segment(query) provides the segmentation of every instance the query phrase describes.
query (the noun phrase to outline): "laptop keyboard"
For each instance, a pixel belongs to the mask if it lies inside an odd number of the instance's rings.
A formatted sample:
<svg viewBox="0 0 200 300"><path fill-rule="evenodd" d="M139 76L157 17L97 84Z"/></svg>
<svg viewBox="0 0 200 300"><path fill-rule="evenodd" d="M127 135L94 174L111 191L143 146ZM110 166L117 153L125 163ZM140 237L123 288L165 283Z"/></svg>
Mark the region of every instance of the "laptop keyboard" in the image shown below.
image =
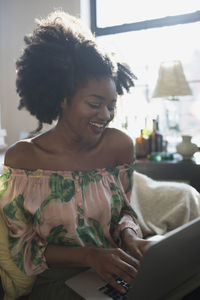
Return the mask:
<svg viewBox="0 0 200 300"><path fill-rule="evenodd" d="M124 300L128 299L127 296L128 290L131 288L129 284L123 280L119 279L116 280L118 284L119 284L125 288L126 292L122 294L114 288L109 284L107 284L104 286L98 289L101 291L105 294L112 298L112 299L117 300Z"/></svg>

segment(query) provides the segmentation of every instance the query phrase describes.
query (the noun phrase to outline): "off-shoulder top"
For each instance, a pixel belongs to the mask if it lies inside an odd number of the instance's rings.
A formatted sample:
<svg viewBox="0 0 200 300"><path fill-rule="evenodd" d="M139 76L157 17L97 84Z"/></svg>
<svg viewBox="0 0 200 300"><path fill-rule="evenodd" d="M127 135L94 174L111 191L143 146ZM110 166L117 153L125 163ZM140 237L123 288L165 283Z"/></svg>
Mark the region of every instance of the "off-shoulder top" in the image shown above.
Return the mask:
<svg viewBox="0 0 200 300"><path fill-rule="evenodd" d="M70 246L77 246L117 247L120 242L120 232L125 228L130 227L140 236L140 231L137 220L137 216L130 204L130 198L133 182L133 163L109 168L80 171L60 171L36 170L32 171L21 169L15 169L4 166L3 173L0 178L0 206L6 220L7 225L9 229L9 241L10 251L12 258L19 268L29 275L36 275L48 268L44 254L47 244L54 244Z"/></svg>

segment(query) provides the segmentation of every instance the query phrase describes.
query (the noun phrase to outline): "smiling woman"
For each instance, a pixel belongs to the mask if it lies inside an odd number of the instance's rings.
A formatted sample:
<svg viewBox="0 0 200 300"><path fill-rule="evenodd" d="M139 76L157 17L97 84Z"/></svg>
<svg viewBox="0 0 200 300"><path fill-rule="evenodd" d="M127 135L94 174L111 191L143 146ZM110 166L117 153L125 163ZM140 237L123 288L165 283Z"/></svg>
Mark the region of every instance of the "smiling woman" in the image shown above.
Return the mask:
<svg viewBox="0 0 200 300"><path fill-rule="evenodd" d="M134 152L132 139L119 130L107 127L113 118L117 97L130 89L134 84L134 75L128 67L102 51L89 31L84 29L79 20L63 12L58 11L37 22L37 26L33 33L25 38L26 47L17 62L17 91L20 97L20 109L25 107L39 122L39 128L44 123L58 122L52 129L27 140L20 141L10 147L6 153L4 171L0 179L0 207L9 235L7 251L18 270L28 276L36 276L36 280L28 300L47 300L80 299L65 283L67 279L89 267L95 269L98 274L120 292L124 292L123 288L114 278L119 277L130 283L137 273L139 263L148 242L142 239L136 213L130 204L130 199L133 183L133 170ZM10 274L9 278L13 278L9 271L9 266L5 266L4 274ZM4 292L9 292L4 280ZM30 283L28 287L23 293L27 293L31 288Z"/></svg>

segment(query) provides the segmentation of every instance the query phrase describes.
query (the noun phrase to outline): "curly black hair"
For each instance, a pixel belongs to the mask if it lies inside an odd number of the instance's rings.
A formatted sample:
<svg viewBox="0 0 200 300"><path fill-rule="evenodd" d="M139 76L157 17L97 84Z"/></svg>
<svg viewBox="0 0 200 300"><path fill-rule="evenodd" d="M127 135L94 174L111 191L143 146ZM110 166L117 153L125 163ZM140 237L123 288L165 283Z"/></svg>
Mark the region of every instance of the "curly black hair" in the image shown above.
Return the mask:
<svg viewBox="0 0 200 300"><path fill-rule="evenodd" d="M17 72L16 89L20 97L19 109L25 108L38 119L39 123L38 131L42 128L42 123L46 123L51 124L53 120L56 120L60 114L60 109L61 103L66 96L70 100L79 87L84 85L91 78L99 78L103 76L107 76L113 78L116 84L117 94L122 95L124 90L129 91L130 87L134 86L134 82L135 76L127 66L115 61L113 57L104 53L98 46L92 33L82 24L80 20L62 11L55 11L49 15L46 19L40 20L36 20L37 26L31 35L25 36L24 40L26 45L21 56L16 63Z"/></svg>

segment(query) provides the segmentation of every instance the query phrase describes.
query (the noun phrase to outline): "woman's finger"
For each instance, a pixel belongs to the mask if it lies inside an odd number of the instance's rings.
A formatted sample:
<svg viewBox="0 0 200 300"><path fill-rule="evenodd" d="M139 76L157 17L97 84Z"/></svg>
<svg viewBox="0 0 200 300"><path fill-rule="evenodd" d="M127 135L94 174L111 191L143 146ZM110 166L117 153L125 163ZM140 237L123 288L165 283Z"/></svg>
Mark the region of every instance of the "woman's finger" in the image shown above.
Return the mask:
<svg viewBox="0 0 200 300"><path fill-rule="evenodd" d="M133 257L140 261L142 259L143 255L142 251L138 248L131 248L129 251L132 257Z"/></svg>
<svg viewBox="0 0 200 300"><path fill-rule="evenodd" d="M134 246L133 248L132 244L127 250L128 250L129 254L124 251L123 251L125 254L127 256L125 261L134 266L137 268L139 267L139 262L141 259L143 255L140 249L139 248Z"/></svg>
<svg viewBox="0 0 200 300"><path fill-rule="evenodd" d="M112 276L108 276L106 281L115 289L119 292L123 294L126 292L126 289L119 284L116 279L115 280Z"/></svg>
<svg viewBox="0 0 200 300"><path fill-rule="evenodd" d="M118 269L116 273L118 278L120 278L120 279L125 281L130 284L134 278L135 278L137 274L137 271L134 267L133 270L130 271L130 268L128 267L125 268L118 268Z"/></svg>

